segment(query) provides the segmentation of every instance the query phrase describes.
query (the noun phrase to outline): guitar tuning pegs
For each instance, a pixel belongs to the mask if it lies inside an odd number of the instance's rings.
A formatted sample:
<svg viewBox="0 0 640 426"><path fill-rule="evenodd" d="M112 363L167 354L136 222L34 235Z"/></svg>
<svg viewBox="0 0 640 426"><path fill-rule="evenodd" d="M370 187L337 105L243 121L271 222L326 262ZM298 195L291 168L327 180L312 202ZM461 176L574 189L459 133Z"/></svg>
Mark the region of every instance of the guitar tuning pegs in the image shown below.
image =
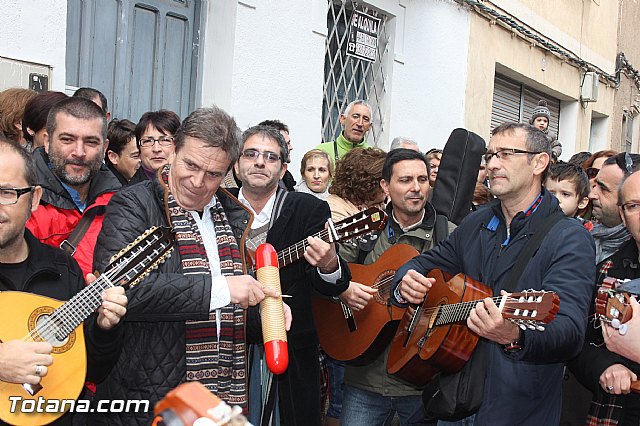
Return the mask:
<svg viewBox="0 0 640 426"><path fill-rule="evenodd" d="M627 324L620 324L618 331L620 335L625 335L627 332L628 328Z"/></svg>
<svg viewBox="0 0 640 426"><path fill-rule="evenodd" d="M523 331L527 329L527 327L524 323L520 322L518 325Z"/></svg>
<svg viewBox="0 0 640 426"><path fill-rule="evenodd" d="M619 319L617 318L613 318L611 321L611 326L614 328L619 329L621 327L621 323Z"/></svg>
<svg viewBox="0 0 640 426"><path fill-rule="evenodd" d="M538 325L537 327L536 325L536 330L539 331L544 331L545 329L545 327L540 325Z"/></svg>

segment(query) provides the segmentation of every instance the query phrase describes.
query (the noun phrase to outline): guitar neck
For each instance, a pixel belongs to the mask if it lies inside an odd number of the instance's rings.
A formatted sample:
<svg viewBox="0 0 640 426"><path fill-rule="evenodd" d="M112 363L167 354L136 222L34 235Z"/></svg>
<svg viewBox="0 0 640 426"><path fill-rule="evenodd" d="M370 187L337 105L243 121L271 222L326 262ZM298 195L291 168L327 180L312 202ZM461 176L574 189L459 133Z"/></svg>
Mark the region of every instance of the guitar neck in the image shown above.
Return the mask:
<svg viewBox="0 0 640 426"><path fill-rule="evenodd" d="M439 326L464 321L466 321L470 315L472 308L473 310L480 300L472 300L474 301L463 302L454 304L442 305L439 306L439 314L433 326ZM493 297L493 301L498 305L503 297Z"/></svg>
<svg viewBox="0 0 640 426"><path fill-rule="evenodd" d="M278 264L279 268L285 267L301 258L304 254L305 251L308 246L307 239L303 239L305 240L300 241L295 244L288 247L282 250L277 253L278 259ZM330 242L330 235L328 230L323 230L311 236L319 238L326 242Z"/></svg>
<svg viewBox="0 0 640 426"><path fill-rule="evenodd" d="M99 307L102 302L102 292L107 289L115 286L108 278L108 274L104 274L90 284L53 312L52 317L56 322L64 336L66 337Z"/></svg>

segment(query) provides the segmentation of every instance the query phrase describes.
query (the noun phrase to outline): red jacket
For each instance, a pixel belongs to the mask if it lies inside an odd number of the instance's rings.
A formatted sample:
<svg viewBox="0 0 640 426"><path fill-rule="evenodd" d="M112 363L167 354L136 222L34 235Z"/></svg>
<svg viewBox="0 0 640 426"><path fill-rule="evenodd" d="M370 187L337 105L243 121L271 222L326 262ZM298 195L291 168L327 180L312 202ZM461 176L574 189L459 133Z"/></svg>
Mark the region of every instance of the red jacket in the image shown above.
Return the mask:
<svg viewBox="0 0 640 426"><path fill-rule="evenodd" d="M35 159L39 185L43 186L43 195L38 208L31 216L26 226L40 241L51 246L60 247L61 243L69 237L83 215L96 208L102 209L93 220L90 226L77 246L73 256L79 264L85 277L87 273L92 272L93 254L98 235L101 229L104 216L104 208L114 194L121 186L116 177L104 165L92 179L89 190L87 208L82 212L77 208L70 195L51 171L48 166L49 160L43 149L39 147L33 154Z"/></svg>

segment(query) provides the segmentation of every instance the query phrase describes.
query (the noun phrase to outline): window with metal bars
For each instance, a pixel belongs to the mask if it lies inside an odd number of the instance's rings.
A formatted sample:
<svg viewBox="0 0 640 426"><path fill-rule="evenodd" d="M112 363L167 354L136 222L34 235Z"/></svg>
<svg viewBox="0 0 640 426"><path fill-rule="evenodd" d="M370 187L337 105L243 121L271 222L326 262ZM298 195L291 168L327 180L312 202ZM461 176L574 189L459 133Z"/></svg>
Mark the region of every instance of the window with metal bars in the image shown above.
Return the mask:
<svg viewBox="0 0 640 426"><path fill-rule="evenodd" d="M322 134L323 142L333 141L338 137L342 129L339 118L345 107L351 102L357 99L365 100L372 108L372 127L366 137L369 144L375 146L382 144L381 138L386 126L386 119L383 109L389 70L385 69L386 58L389 53L390 43L386 28L387 16L375 10L351 0L339 1L329 0L329 9L327 17L328 31L325 51L322 123L323 121ZM346 47L348 36L348 26L353 10L358 10L381 19L378 31L378 44L375 62L370 62L346 55Z"/></svg>

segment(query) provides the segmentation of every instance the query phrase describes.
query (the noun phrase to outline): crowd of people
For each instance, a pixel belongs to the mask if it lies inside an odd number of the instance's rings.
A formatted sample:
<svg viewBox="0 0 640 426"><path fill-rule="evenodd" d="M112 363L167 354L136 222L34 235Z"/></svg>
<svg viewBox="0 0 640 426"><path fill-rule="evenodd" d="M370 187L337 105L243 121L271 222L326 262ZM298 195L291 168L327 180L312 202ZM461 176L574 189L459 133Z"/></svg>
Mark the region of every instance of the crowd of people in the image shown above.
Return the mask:
<svg viewBox="0 0 640 426"><path fill-rule="evenodd" d="M628 323L606 321L596 314L597 291L605 278L640 279L640 155L610 150L575 154L567 163L560 160L562 145L548 130L551 113L542 100L527 123L503 123L493 130L478 170L468 216L455 225L430 204L446 150L428 149L409 137L395 137L387 151L370 146L365 139L372 124L372 109L363 99L349 103L339 118L343 130L335 140L322 143L302 156L299 183L290 172L292 143L288 126L278 120L266 120L241 132L232 116L218 107L197 109L183 119L169 110L148 111L135 123L126 119L110 119L106 97L96 89L81 88L71 97L59 92L36 93L23 88L0 91L0 291L15 290L68 300L104 271L120 251L154 225L173 229L175 252L131 289L115 286L102 293L102 304L84 323L87 345L87 383L81 396L95 404L103 400L149 400L150 411L99 413L60 417L58 424L151 424L154 405L183 381L199 381L228 404L240 406L254 425L446 425L640 425L639 369L640 365L640 304L631 297ZM488 286L495 296L528 289L556 293L561 307L544 332L522 328L502 316L502 305L493 298L477 300L465 324L481 340L473 356L481 352L487 361L481 405L471 414L455 421L429 416L424 386L387 371L391 341L384 342L365 362L344 362L325 353L317 334L324 318L312 315L314 297L340 302L345 312L362 312L382 296L386 308L412 311L426 300L436 280L426 276L435 268L451 275L464 274ZM55 348L47 341L0 341L0 381L36 385L56 366ZM288 340L289 367L284 374L274 375L266 368L260 305L266 297L282 301ZM372 265L396 246L409 246L420 255L402 259L387 296L374 286L352 280L350 265ZM331 236L333 224L374 206L384 211L388 219L381 231L338 244ZM281 292L258 281L253 273L256 249L267 242L278 251L303 246L280 271ZM539 249L528 255L527 247L540 234ZM519 279L510 283L517 265L524 269Z"/></svg>

